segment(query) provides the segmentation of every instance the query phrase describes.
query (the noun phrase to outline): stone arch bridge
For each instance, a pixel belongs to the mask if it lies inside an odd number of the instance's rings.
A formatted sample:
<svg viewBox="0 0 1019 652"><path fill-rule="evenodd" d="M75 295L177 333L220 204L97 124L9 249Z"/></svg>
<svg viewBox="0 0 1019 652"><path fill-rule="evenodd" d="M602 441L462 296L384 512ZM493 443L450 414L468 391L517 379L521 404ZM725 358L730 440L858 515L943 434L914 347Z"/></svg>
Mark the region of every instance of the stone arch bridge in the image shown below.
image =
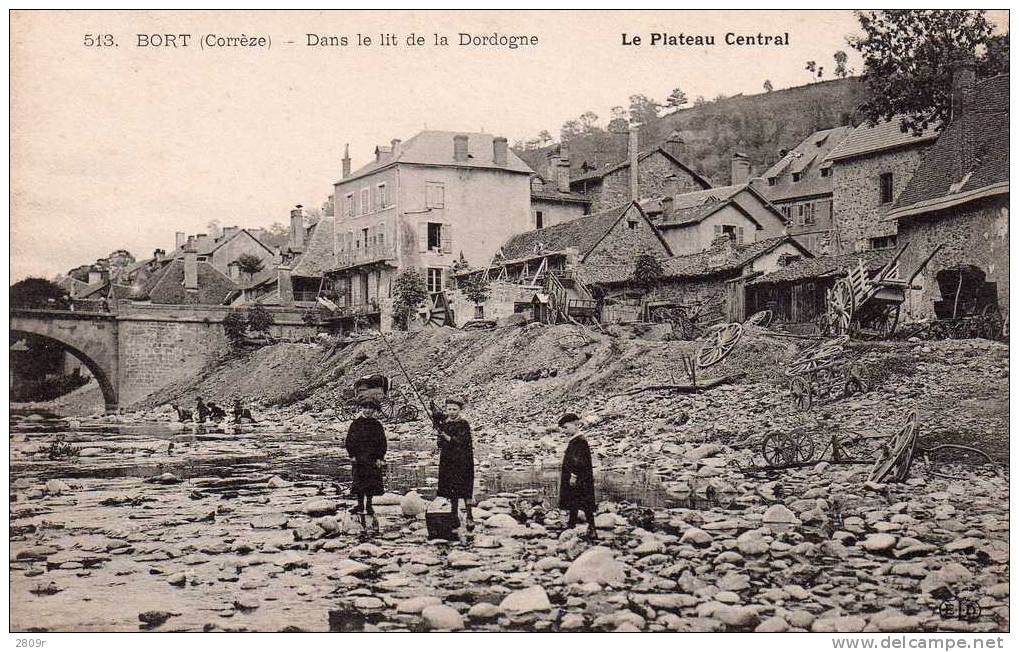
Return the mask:
<svg viewBox="0 0 1019 652"><path fill-rule="evenodd" d="M91 312L11 308L10 313L10 335L13 340L28 336L49 340L76 357L89 369L101 388L107 411L113 411L136 402L160 388L193 375L229 346L221 323L230 309L224 306L176 306L122 303L115 312ZM274 317L273 334L282 337L303 337L314 333L315 329L302 321L300 309L270 309Z"/></svg>

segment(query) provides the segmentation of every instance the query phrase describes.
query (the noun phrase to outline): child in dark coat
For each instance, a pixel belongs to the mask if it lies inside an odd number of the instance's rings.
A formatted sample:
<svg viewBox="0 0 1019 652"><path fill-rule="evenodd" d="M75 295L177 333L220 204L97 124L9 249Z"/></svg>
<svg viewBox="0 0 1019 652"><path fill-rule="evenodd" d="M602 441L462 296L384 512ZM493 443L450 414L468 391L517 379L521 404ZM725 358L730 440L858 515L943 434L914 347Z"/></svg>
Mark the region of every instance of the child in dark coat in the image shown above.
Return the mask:
<svg viewBox="0 0 1019 652"><path fill-rule="evenodd" d="M467 529L472 530L474 526L471 501L473 496L474 478L474 466L473 445L470 426L461 416L463 402L454 398L447 398L443 411L436 410L433 402L433 423L439 434L437 443L440 450L437 495L450 500L455 526L459 527L458 501L463 498L466 513Z"/></svg>
<svg viewBox="0 0 1019 652"><path fill-rule="evenodd" d="M559 427L571 437L564 455L561 472L559 507L568 511L569 517L567 528L572 528L576 526L579 511L583 511L588 524L588 536L593 539L598 539L594 521L594 513L596 508L592 458L590 446L581 432L583 423L578 415L569 413L559 419Z"/></svg>
<svg viewBox="0 0 1019 652"><path fill-rule="evenodd" d="M387 442L383 426L378 419L380 408L377 402L368 400L362 403L362 408L358 416L351 422L346 439L346 449L352 460L352 481L351 492L357 502L350 512L359 515L366 513L372 518L372 528L378 532L378 522L375 516L371 497L383 494L383 484L382 469L384 464L383 460L387 450Z"/></svg>

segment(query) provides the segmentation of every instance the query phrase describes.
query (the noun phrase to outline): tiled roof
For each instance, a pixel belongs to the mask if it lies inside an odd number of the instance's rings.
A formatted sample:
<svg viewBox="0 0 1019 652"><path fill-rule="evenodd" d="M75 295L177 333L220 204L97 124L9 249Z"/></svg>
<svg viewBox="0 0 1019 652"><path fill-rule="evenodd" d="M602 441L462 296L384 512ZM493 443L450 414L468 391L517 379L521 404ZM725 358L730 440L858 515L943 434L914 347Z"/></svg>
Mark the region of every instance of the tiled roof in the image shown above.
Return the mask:
<svg viewBox="0 0 1019 652"><path fill-rule="evenodd" d="M540 251L560 251L574 247L582 257L588 254L617 221L633 204L627 204L592 214L545 228L523 232L510 238L502 247L502 255L509 260L526 257Z"/></svg>
<svg viewBox="0 0 1019 652"><path fill-rule="evenodd" d="M322 217L307 233L303 252L293 266L292 275L307 277L320 277L328 270L336 267L334 244L335 224L335 217Z"/></svg>
<svg viewBox="0 0 1019 652"><path fill-rule="evenodd" d="M211 254L222 246L236 238L246 234L259 244L271 252L271 249L246 229L240 229L226 237L221 236L215 239L208 237L200 241L195 241L192 243L198 256L206 256ZM178 247L171 252L167 257L173 259L182 258L185 251L185 247Z"/></svg>
<svg viewBox="0 0 1019 652"><path fill-rule="evenodd" d="M822 177L820 170L831 165L825 162L825 157L854 131L850 125L814 132L761 175L764 180L773 179L777 181L776 185L770 185L766 182L757 186L763 195L773 202L786 201L797 198L831 194L833 189L832 176ZM792 176L795 172L800 174L800 181L793 181Z"/></svg>
<svg viewBox="0 0 1019 652"><path fill-rule="evenodd" d="M858 260L862 260L866 269L871 272L879 270L894 257L895 249L881 249L834 256L823 256L812 258L802 258L791 263L785 267L769 273L752 281L752 285L772 283L791 282L814 278L820 278L843 275L850 269L856 267Z"/></svg>
<svg viewBox="0 0 1019 652"><path fill-rule="evenodd" d="M913 136L910 131L902 132L900 118L893 118L892 120L874 125L863 124L859 126L835 148L828 155L825 160L833 161L847 159L896 148L921 145L933 141L937 136L935 129L931 126L919 136Z"/></svg>
<svg viewBox="0 0 1019 652"><path fill-rule="evenodd" d="M660 146L646 152L638 153L638 165L649 157L656 153L660 153L682 168L689 174L704 188L711 188L711 184L698 173L670 153L664 148ZM571 176L571 183L600 179L609 174L622 169L629 167L630 163L629 158L577 176Z"/></svg>
<svg viewBox="0 0 1019 652"><path fill-rule="evenodd" d="M729 241L721 238L715 241L709 249L699 253L671 258L663 262L663 270L665 278L706 276L726 272L739 270L754 260L787 242L799 246L790 236L778 236L736 247Z"/></svg>
<svg viewBox="0 0 1019 652"><path fill-rule="evenodd" d="M771 210L776 210L748 184L739 184L674 195L668 219L660 218L657 224L659 228L667 228L673 226L682 226L700 221L731 202L740 192L747 190ZM642 205L646 210L654 212L654 199ZM739 207L740 211L746 213L745 208ZM657 203L660 211L661 204L660 199Z"/></svg>
<svg viewBox="0 0 1019 652"><path fill-rule="evenodd" d="M986 194L980 192L992 189L1007 193L1009 177L1009 75L1000 75L978 82L967 99L967 111L941 134L936 144L927 152L889 214L893 218L898 215L913 214L943 208ZM968 149L968 165L963 163L963 142Z"/></svg>
<svg viewBox="0 0 1019 652"><path fill-rule="evenodd" d="M215 305L222 304L237 287L231 280L206 262L197 262L198 280L198 291L194 295L185 291L183 286L184 276L184 261L179 259L173 261L150 278L143 290L143 295L153 303L166 304L189 304L193 303Z"/></svg>
<svg viewBox="0 0 1019 652"><path fill-rule="evenodd" d="M531 198L541 200L565 202L591 204L591 199L583 194L571 192L566 193L555 190L544 189L542 190L531 190Z"/></svg>
<svg viewBox="0 0 1019 652"><path fill-rule="evenodd" d="M382 150L388 153L379 160L375 160L357 169L350 176L335 182L342 183L371 173L394 163L401 163L499 169L530 174L534 171L512 151L507 148L507 162L505 166L496 166L493 160L493 135L485 133L444 131L423 131L400 144L398 155L393 159L388 145ZM468 135L468 161L453 161L453 137L457 135Z"/></svg>

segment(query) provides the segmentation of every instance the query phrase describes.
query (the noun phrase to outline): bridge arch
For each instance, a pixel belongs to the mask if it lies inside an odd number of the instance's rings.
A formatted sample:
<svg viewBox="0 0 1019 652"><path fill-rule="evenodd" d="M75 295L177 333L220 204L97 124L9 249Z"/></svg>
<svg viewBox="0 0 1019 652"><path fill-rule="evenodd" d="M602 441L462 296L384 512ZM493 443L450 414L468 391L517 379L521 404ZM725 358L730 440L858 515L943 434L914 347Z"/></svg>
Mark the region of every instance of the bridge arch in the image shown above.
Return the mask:
<svg viewBox="0 0 1019 652"><path fill-rule="evenodd" d="M26 337L43 339L52 342L81 361L97 381L102 392L107 412L117 411L119 404L119 391L117 337L117 325L114 317L109 314L66 313L55 318L28 310L11 311L10 334L12 338Z"/></svg>

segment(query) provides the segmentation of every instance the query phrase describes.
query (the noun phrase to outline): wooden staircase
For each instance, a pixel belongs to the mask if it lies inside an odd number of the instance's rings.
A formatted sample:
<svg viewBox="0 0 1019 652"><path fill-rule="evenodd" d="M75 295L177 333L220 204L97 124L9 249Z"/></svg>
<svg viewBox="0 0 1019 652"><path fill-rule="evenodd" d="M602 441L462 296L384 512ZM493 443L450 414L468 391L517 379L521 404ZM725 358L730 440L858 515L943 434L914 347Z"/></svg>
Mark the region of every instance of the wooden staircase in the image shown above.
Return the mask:
<svg viewBox="0 0 1019 652"><path fill-rule="evenodd" d="M548 322L552 324L560 323L587 324L598 324L598 305L588 287L575 271L552 271L545 276L544 292L549 298Z"/></svg>

